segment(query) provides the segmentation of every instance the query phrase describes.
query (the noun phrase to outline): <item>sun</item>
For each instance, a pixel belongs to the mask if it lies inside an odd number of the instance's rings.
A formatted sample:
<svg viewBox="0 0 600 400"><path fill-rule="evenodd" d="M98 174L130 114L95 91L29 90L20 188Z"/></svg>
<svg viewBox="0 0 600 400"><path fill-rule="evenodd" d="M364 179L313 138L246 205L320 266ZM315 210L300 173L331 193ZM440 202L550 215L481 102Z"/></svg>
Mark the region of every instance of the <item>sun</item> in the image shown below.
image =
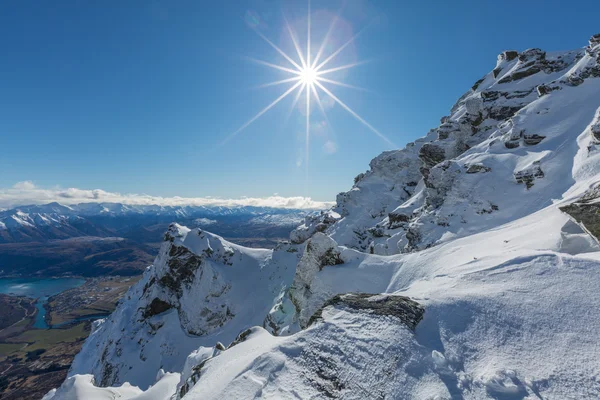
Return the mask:
<svg viewBox="0 0 600 400"><path fill-rule="evenodd" d="M258 28L254 26L254 31L268 44L280 54L290 64L280 65L248 57L252 61L271 68L288 73L290 77L258 86L260 87L275 86L285 84L292 84L287 90L220 143L225 144L289 95L295 92L292 108L294 110L303 92L306 98L305 111L306 120L305 143L305 164L306 174L308 174L309 148L310 138L310 117L314 101L328 123L329 123L321 98L323 94L350 114L363 125L385 142L391 148L398 148L389 139L370 124L335 95L327 86L332 85L348 88L364 90L364 89L342 82L328 78L331 73L349 69L364 63L360 62L335 66L329 64L360 35L366 29L361 30L329 55L325 53L331 35L335 30L336 24L340 16L335 15L313 60L311 49L311 9L309 0L308 5L308 33L305 50L301 48L294 32L284 16L285 26L296 51L297 59L287 54L264 35Z"/></svg>
<svg viewBox="0 0 600 400"><path fill-rule="evenodd" d="M304 68L299 72L301 72L300 76L300 80L303 84L308 85L313 85L316 83L317 79L317 71L313 68L309 66Z"/></svg>

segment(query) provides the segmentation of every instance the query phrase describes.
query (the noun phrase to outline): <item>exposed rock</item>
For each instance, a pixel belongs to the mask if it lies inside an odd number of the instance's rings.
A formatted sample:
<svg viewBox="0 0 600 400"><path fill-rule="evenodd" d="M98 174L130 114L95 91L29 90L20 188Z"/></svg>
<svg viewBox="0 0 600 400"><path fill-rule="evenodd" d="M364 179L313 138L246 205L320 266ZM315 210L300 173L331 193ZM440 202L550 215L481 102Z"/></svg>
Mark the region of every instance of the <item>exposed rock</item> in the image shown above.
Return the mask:
<svg viewBox="0 0 600 400"><path fill-rule="evenodd" d="M507 50L500 54L498 58L499 58L500 61L511 61L518 57L518 52L513 50Z"/></svg>
<svg viewBox="0 0 600 400"><path fill-rule="evenodd" d="M475 82L471 89L472 91L476 91L479 86L485 79L485 77L484 77ZM446 122L442 120L441 123Z"/></svg>
<svg viewBox="0 0 600 400"><path fill-rule="evenodd" d="M495 120L505 120L511 118L523 107L519 106L501 106L499 107L492 107L489 111L489 117Z"/></svg>
<svg viewBox="0 0 600 400"><path fill-rule="evenodd" d="M215 346L215 349L221 351L225 351L226 349L226 348L221 342L217 342Z"/></svg>
<svg viewBox="0 0 600 400"><path fill-rule="evenodd" d="M589 47L592 48L593 48L600 44L600 33L592 36L589 40Z"/></svg>
<svg viewBox="0 0 600 400"><path fill-rule="evenodd" d="M485 166L481 164L471 164L468 168L466 172L468 174L481 173L485 173L491 171L491 168Z"/></svg>
<svg viewBox="0 0 600 400"><path fill-rule="evenodd" d="M343 308L380 315L391 316L398 319L410 329L414 330L423 317L425 310L421 305L408 297L395 295L385 294L349 293L335 296L327 301L323 306L312 315L308 323L310 325L322 318L322 313L325 308L331 306Z"/></svg>
<svg viewBox="0 0 600 400"><path fill-rule="evenodd" d="M195 273L202 263L202 258L188 250L186 247L172 244L169 250L168 272L159 279L159 283L179 294L181 294L184 285L188 285L193 281Z"/></svg>
<svg viewBox="0 0 600 400"><path fill-rule="evenodd" d="M519 61L524 62L532 61L533 60L537 61L538 60L544 60L546 57L546 52L538 48L532 48L524 51L518 55Z"/></svg>
<svg viewBox="0 0 600 400"><path fill-rule="evenodd" d="M251 335L252 334L258 331L258 327L253 327L240 332L240 333L236 338L228 347L228 349L233 347L238 344L243 342L248 339Z"/></svg>
<svg viewBox="0 0 600 400"><path fill-rule="evenodd" d="M148 318L162 313L174 307L169 303L158 298L154 298L150 304L146 306L146 308L142 314L144 318Z"/></svg>
<svg viewBox="0 0 600 400"><path fill-rule="evenodd" d="M598 241L600 237L600 203L573 203L566 206L560 207L560 210L568 214L579 223L583 225L588 232L596 238Z"/></svg>
<svg viewBox="0 0 600 400"><path fill-rule="evenodd" d="M541 169L539 161L535 161L532 166L524 170L516 172L514 176L518 184L524 183L529 190L534 184L534 180L538 178L543 178L544 174Z"/></svg>
<svg viewBox="0 0 600 400"><path fill-rule="evenodd" d="M419 153L419 157L427 166L432 167L441 162L445 160L445 152L443 148L437 145L430 143L425 143L421 148Z"/></svg>
<svg viewBox="0 0 600 400"><path fill-rule="evenodd" d="M541 97L550 93L553 91L562 89L561 86L557 85L549 85L544 84L537 86L536 91L537 89L538 96Z"/></svg>
<svg viewBox="0 0 600 400"><path fill-rule="evenodd" d="M359 182L360 182L361 179L364 178L365 174L363 173L361 173L357 175L354 179L354 183L355 185Z"/></svg>
<svg viewBox="0 0 600 400"><path fill-rule="evenodd" d="M388 214L389 223L388 225L388 229L395 229L409 222L410 218L410 217L404 214L402 214L393 212Z"/></svg>
<svg viewBox="0 0 600 400"><path fill-rule="evenodd" d="M502 70L502 68L500 67L495 68L492 72L495 79L496 78L497 78Z"/></svg>
<svg viewBox="0 0 600 400"><path fill-rule="evenodd" d="M536 74L542 70L540 66L534 64L526 68L521 69L514 72L508 76L501 79L498 83L507 83L513 81L519 80L532 75Z"/></svg>
<svg viewBox="0 0 600 400"><path fill-rule="evenodd" d="M536 134L524 134L523 137L524 143L528 145L536 145L540 143L544 138L545 140L545 136L540 135Z"/></svg>

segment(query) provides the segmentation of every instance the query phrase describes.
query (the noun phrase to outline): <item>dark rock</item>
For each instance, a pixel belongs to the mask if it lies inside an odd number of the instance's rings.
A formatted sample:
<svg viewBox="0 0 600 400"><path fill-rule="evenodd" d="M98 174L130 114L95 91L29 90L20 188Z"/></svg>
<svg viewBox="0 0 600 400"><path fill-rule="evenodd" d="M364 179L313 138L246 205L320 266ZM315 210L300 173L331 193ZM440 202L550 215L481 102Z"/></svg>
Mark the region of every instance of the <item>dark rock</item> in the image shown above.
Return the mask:
<svg viewBox="0 0 600 400"><path fill-rule="evenodd" d="M256 327L252 327L241 332L236 338L228 347L228 348L232 348L234 346L245 341L250 335L251 334L255 332L257 328Z"/></svg>
<svg viewBox="0 0 600 400"><path fill-rule="evenodd" d="M523 62L533 60L544 60L546 56L546 52L538 48L532 48L524 51L518 55L519 61Z"/></svg>
<svg viewBox="0 0 600 400"><path fill-rule="evenodd" d="M368 231L372 236L376 238L389 237L389 235L386 235L384 230L382 227L376 226L377 227L369 228Z"/></svg>
<svg viewBox="0 0 600 400"><path fill-rule="evenodd" d="M437 145L430 143L425 143L421 148L419 152L419 157L427 166L432 167L441 162L445 160L445 152L443 148Z"/></svg>
<svg viewBox="0 0 600 400"><path fill-rule="evenodd" d="M410 218L410 217L404 214L396 213L393 212L388 214L389 222L388 228L391 229L395 229L409 222Z"/></svg>
<svg viewBox="0 0 600 400"><path fill-rule="evenodd" d="M492 70L494 78L497 78L502 70L502 68L500 67L495 68L493 71Z"/></svg>
<svg viewBox="0 0 600 400"><path fill-rule="evenodd" d="M595 123L591 125L591 131L592 135L596 142L600 142L600 121Z"/></svg>
<svg viewBox="0 0 600 400"><path fill-rule="evenodd" d="M545 140L545 136L534 134L524 134L523 137L524 143L528 145L536 145L540 143L544 138Z"/></svg>
<svg viewBox="0 0 600 400"><path fill-rule="evenodd" d="M518 57L518 52L513 50L507 50L509 51L504 51L504 52L500 54L499 58L502 60L507 61L511 61Z"/></svg>
<svg viewBox="0 0 600 400"><path fill-rule="evenodd" d="M361 173L357 175L354 179L354 183L355 185L363 179L365 175L365 173Z"/></svg>
<svg viewBox="0 0 600 400"><path fill-rule="evenodd" d="M519 111L522 107L518 106L511 107L509 106L502 106L500 107L492 107L489 111L489 117L495 120L505 120L515 115L515 113Z"/></svg>
<svg viewBox="0 0 600 400"><path fill-rule="evenodd" d="M349 293L335 296L329 300L318 310L313 314L308 323L309 326L316 321L322 318L322 313L323 309L329 306L341 307L361 312L365 312L376 315L390 316L398 319L410 329L414 330L423 317L425 310L420 304L404 296L381 294L353 293Z"/></svg>
<svg viewBox="0 0 600 400"><path fill-rule="evenodd" d="M561 88L561 87L557 85L552 86L543 84L538 86L537 85L536 91L537 89L538 96L541 97L550 93L553 91L562 89Z"/></svg>
<svg viewBox="0 0 600 400"><path fill-rule="evenodd" d="M485 77L484 77L480 79L473 85L471 89L472 91L476 91L479 86L485 79ZM446 122L442 120L441 123Z"/></svg>
<svg viewBox="0 0 600 400"><path fill-rule="evenodd" d="M315 226L315 231L318 232L323 232L327 229L328 225L329 224L324 223L320 223Z"/></svg>
<svg viewBox="0 0 600 400"><path fill-rule="evenodd" d="M535 74L542 71L540 66L536 65L532 65L531 67L518 70L507 76L503 78L499 81L500 84L504 83L508 83L512 81L516 81Z"/></svg>
<svg viewBox="0 0 600 400"><path fill-rule="evenodd" d="M338 251L330 247L319 259L320 263L319 268L321 270L326 266L332 266L344 264L344 261L342 260Z"/></svg>
<svg viewBox="0 0 600 400"><path fill-rule="evenodd" d="M520 144L518 140L507 140L509 141L505 141L504 144L507 149L512 149L517 148L521 145Z"/></svg>
<svg viewBox="0 0 600 400"><path fill-rule="evenodd" d="M587 191L578 201L565 206L560 207L560 210L570 215L573 219L583 226L586 230L598 240L600 237L600 202L597 201L600 199L600 186L596 185Z"/></svg>
<svg viewBox="0 0 600 400"><path fill-rule="evenodd" d="M215 346L215 350L216 349L220 351L225 351L226 349L226 348L221 342L217 342Z"/></svg>
<svg viewBox="0 0 600 400"><path fill-rule="evenodd" d="M489 90L487 91L483 91L482 90L481 95L484 101L488 102L489 101L494 101L498 99L500 97L501 93L502 92Z"/></svg>
<svg viewBox="0 0 600 400"><path fill-rule="evenodd" d="M491 171L491 168L485 166L481 164L473 164L469 166L466 172L468 174L481 173L485 173Z"/></svg>
<svg viewBox="0 0 600 400"><path fill-rule="evenodd" d="M185 246L177 246L172 244L169 253L170 258L167 263L169 268L168 272L159 281L159 283L177 293L181 293L183 285L191 284L194 278L196 270L202 265L202 258L188 250Z"/></svg>
<svg viewBox="0 0 600 400"><path fill-rule="evenodd" d="M443 140L448 138L450 133L455 132L459 132L460 130L459 125L455 122L449 120L440 125L440 126L437 130L439 140Z"/></svg>
<svg viewBox="0 0 600 400"><path fill-rule="evenodd" d="M598 240L600 237L600 203L593 203L589 204L581 203L573 203L566 206L560 207L560 210L568 214L579 223L583 225L588 232Z"/></svg>
<svg viewBox="0 0 600 400"><path fill-rule="evenodd" d="M147 318L163 313L174 307L171 304L158 298L154 298L151 303L152 304L147 305L145 309L142 314L143 318Z"/></svg>
<svg viewBox="0 0 600 400"><path fill-rule="evenodd" d="M409 228L406 233L406 238L408 242L406 246L405 251L410 252L415 250L418 249L419 244L421 240L421 235L419 231L415 228L409 227Z"/></svg>
<svg viewBox="0 0 600 400"><path fill-rule="evenodd" d="M600 44L600 33L592 36L589 40L589 47L592 48Z"/></svg>
<svg viewBox="0 0 600 400"><path fill-rule="evenodd" d="M544 174L541 169L539 161L533 163L532 167L522 171L520 171L514 174L517 183L524 183L529 190L534 184L534 180L538 178L543 178Z"/></svg>

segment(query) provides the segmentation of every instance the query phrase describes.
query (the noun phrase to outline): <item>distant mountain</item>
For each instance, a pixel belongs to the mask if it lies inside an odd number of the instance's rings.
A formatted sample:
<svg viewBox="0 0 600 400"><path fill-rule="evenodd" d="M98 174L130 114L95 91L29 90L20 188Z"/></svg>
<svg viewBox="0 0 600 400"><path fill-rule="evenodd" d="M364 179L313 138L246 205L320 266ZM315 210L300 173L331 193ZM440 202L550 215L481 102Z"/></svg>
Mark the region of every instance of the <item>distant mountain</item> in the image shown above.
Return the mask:
<svg viewBox="0 0 600 400"><path fill-rule="evenodd" d="M135 205L129 205L118 203L84 203L68 206L57 203L50 203L43 205L22 206L0 212L0 243L17 243L36 242L85 236L108 237L115 236L143 242L159 242L164 231L170 222L179 222L194 226L204 226L210 221L211 229L227 237L249 237L247 230L258 230L260 236L281 237L280 231L264 232L268 227L284 228L283 237L287 237L287 232L300 223L309 212L300 210L245 206L232 207Z"/></svg>
<svg viewBox="0 0 600 400"><path fill-rule="evenodd" d="M141 273L152 261L171 221L194 227L206 228L244 246L273 248L279 240L288 238L290 232L312 213L307 211L258 207L222 207L188 206L181 207L150 205L135 206L116 203L85 203L69 206L56 203L41 205L22 206L0 212L0 276L15 276L30 277L74 275L89 276L112 275L133 275Z"/></svg>

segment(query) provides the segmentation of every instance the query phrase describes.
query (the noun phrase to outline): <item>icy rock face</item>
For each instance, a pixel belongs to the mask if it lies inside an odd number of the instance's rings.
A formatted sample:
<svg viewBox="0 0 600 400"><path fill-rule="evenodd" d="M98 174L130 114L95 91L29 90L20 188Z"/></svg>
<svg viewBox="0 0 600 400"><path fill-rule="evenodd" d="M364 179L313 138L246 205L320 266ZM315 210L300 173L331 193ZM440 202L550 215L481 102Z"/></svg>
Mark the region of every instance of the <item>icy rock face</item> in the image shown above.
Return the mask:
<svg viewBox="0 0 600 400"><path fill-rule="evenodd" d="M281 246L275 255L271 250L249 249L229 243L220 237L198 229L191 230L173 223L165 235L165 240L153 265L147 269L142 279L130 289L125 298L109 318L98 323L73 364L70 375L79 373L92 374L99 385L106 386L129 382L144 388L153 382L152 375L162 367L170 371L181 371L188 354L200 346L214 346L217 341L229 342L235 338L241 330L263 322L275 298L291 283L294 273L293 268L301 253L291 244Z"/></svg>
<svg viewBox="0 0 600 400"><path fill-rule="evenodd" d="M420 172L421 162L418 157L419 151L426 140L419 140L406 146L405 150L385 152L371 161L369 171L358 176L352 189L348 192L340 193L337 197L337 204L333 209L334 219L327 212L322 216L306 222L292 233L291 240L296 243L305 242L313 232L325 232L335 240L344 245L367 251L372 234L371 229L376 229L376 223L399 205L412 196L421 178ZM436 133L431 132L431 138Z"/></svg>
<svg viewBox="0 0 600 400"><path fill-rule="evenodd" d="M318 232L304 243L304 251L297 265L293 282L289 288L278 300L267 316L263 325L268 330L275 335L290 334L306 327L311 316L328 298L327 292L319 291L314 292L311 286L317 274L325 268L332 268L344 264L340 249L335 241L330 237L322 233Z"/></svg>
<svg viewBox="0 0 600 400"><path fill-rule="evenodd" d="M351 191L339 194L334 209L340 216L339 220L329 224L319 217L301 227L305 234L299 240L296 232L294 238L297 243L307 240L311 233L322 232L330 236L340 245L375 254L393 254L420 250L440 243L444 238L474 233L485 227L501 224L530 212L528 200L521 201L522 206L506 204L509 197L540 198L547 199L538 203L539 209L568 188L568 179L561 185L538 184L547 179L557 179L557 174L549 175L545 163L553 159L572 156L573 147L550 152L558 141L575 143L576 138L585 128L599 104L592 87L598 82L590 82L580 93L582 107L571 107L572 88L598 76L600 45L597 35L590 39L589 46L581 50L549 53L539 49L529 49L522 52L506 51L499 55L495 69L476 82L472 89L465 93L451 109L451 114L442 118L440 126L432 130L423 138L401 150L384 153L372 161L370 170L358 177ZM569 117L566 113L552 116L563 105L578 116ZM596 139L600 138L600 128L594 124L590 130ZM489 190L491 183L505 192L501 197L498 191ZM558 120L562 121L561 125L552 124Z"/></svg>

